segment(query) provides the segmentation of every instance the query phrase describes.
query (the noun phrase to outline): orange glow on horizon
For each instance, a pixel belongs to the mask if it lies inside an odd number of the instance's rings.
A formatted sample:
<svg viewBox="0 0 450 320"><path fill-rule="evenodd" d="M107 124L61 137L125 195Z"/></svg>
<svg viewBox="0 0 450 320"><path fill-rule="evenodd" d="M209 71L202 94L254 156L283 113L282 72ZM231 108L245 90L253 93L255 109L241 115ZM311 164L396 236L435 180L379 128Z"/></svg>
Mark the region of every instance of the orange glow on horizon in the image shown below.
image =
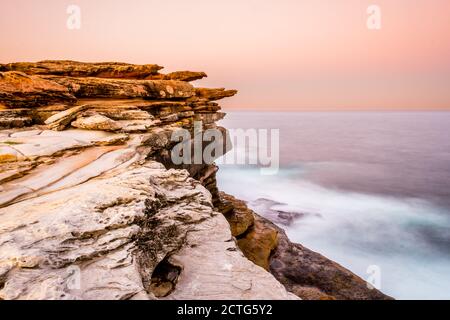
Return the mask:
<svg viewBox="0 0 450 320"><path fill-rule="evenodd" d="M232 0L222 1L200 0L70 0L2 0L0 18L1 41L0 62L33 61L48 59L68 59L84 61L121 61L133 63L155 63L165 66L167 71L181 70L206 71L210 78L199 81L199 85L239 89L239 96L222 101L225 109L284 110L450 110L450 1L446 0L333 0ZM367 7L372 4L380 5L382 12L382 29L377 32L366 28ZM70 30L66 27L67 7L72 4L81 7L81 30Z"/></svg>

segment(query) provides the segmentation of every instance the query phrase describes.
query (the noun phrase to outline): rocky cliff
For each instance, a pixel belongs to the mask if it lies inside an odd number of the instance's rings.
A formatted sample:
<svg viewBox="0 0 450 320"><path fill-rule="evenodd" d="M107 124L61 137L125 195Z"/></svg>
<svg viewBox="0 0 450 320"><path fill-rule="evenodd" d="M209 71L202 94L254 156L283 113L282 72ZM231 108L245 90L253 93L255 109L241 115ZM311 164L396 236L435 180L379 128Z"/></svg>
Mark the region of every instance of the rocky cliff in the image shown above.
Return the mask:
<svg viewBox="0 0 450 320"><path fill-rule="evenodd" d="M214 164L174 165L170 159L170 151L175 143L170 138L177 129L186 128L194 138L193 123L202 120L203 129L218 128L226 139L226 131L215 124L225 115L216 101L236 94L235 90L195 88L190 82L207 76L202 72L183 71L163 74L159 65L136 65L121 63L84 63L69 61L44 61L36 63L16 63L0 65L0 299L297 299L380 299L389 298L375 290L369 290L363 281L343 268L321 256L289 241L281 229L250 211L243 202L219 192L216 183L217 168Z"/></svg>

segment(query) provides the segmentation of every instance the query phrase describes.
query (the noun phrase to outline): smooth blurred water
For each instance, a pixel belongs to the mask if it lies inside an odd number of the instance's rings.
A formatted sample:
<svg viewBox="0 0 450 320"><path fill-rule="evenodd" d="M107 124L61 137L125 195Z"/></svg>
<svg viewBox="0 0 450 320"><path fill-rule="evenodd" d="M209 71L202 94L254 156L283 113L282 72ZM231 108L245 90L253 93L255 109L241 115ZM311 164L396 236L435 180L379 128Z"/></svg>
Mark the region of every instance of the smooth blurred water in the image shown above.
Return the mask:
<svg viewBox="0 0 450 320"><path fill-rule="evenodd" d="M257 167L221 165L218 181L221 189L248 201L257 212L270 218L273 211L302 214L289 225L283 225L290 238L340 263L362 277L367 278L367 268L374 264L381 268L381 290L399 299L450 299L450 113L375 113L371 112L353 113L267 113L233 112L220 124L228 128L280 128L280 153L281 169L276 176L263 176ZM274 202L268 208L267 199Z"/></svg>

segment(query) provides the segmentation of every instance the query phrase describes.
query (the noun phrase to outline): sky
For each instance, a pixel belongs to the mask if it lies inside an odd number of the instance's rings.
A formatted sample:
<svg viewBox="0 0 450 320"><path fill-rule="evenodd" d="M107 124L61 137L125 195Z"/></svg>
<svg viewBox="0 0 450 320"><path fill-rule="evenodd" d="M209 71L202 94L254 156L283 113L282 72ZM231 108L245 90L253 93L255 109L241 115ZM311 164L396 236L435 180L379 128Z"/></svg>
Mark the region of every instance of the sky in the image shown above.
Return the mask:
<svg viewBox="0 0 450 320"><path fill-rule="evenodd" d="M103 61L119 61L142 64L155 63L165 67L166 72L180 70L205 71L210 77L195 84L199 86L222 87L240 90L238 95L221 103L226 110L390 110L450 110L450 0L185 0L0 0L0 63L50 59L67 59L96 62ZM367 26L367 8L375 3L381 10L381 30L370 30ZM72 30L67 27L68 5L77 5L81 11L81 28Z"/></svg>

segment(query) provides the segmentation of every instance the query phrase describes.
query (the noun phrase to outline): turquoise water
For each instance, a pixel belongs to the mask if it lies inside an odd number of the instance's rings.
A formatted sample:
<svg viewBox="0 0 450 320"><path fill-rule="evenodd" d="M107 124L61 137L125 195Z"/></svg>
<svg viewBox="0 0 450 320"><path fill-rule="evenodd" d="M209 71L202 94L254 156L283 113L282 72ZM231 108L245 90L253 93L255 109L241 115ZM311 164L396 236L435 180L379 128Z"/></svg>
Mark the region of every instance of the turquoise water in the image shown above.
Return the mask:
<svg viewBox="0 0 450 320"><path fill-rule="evenodd" d="M221 189L246 200L255 211L273 220L286 230L290 238L338 262L362 277L367 278L368 267L375 265L381 270L381 290L397 299L450 299L450 113L258 113L236 112L229 114L221 124L228 128L274 128L280 130L280 156L281 168L277 175L263 176L256 166L221 165L218 179ZM292 217L288 222L278 217L280 213ZM240 152L251 152L257 150L257 146Z"/></svg>

